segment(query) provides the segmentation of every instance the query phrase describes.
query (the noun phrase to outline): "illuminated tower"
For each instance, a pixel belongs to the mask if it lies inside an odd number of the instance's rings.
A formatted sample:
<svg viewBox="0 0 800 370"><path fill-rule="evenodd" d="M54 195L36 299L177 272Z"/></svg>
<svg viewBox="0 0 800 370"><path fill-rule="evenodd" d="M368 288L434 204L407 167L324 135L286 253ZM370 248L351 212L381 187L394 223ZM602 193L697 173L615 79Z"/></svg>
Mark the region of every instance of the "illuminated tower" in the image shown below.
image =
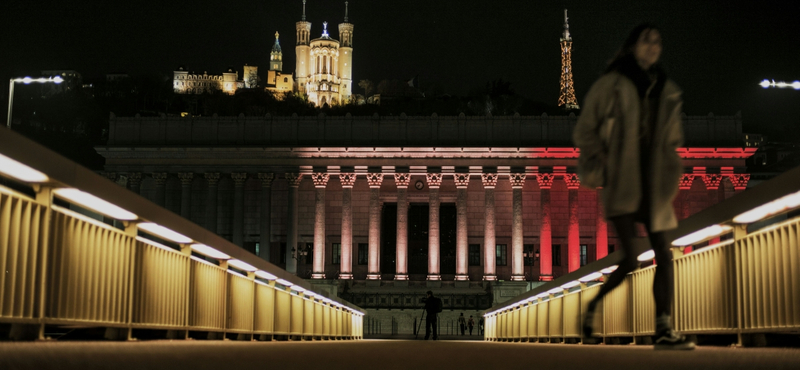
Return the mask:
<svg viewBox="0 0 800 370"><path fill-rule="evenodd" d="M306 93L306 88L307 78L309 74L309 69L310 65L309 58L309 47L310 39L311 23L306 21L306 17L305 10L306 0L303 0L303 11L301 21L296 23L297 38L296 49L296 69L295 73L296 91L302 93Z"/></svg>
<svg viewBox="0 0 800 370"><path fill-rule="evenodd" d="M558 106L563 106L566 110L579 109L575 95L574 90L572 74L571 59L572 39L569 32L569 27L568 23L567 10L565 9L564 14L565 16L564 31L560 41L562 56L562 61L560 85L560 94Z"/></svg>
<svg viewBox="0 0 800 370"><path fill-rule="evenodd" d="M339 34L340 42L338 63L339 62L340 89L341 101L345 102L349 100L352 92L352 48L353 24L349 23L348 18L348 1L345 2L346 7L344 21L344 23L339 24Z"/></svg>
<svg viewBox="0 0 800 370"><path fill-rule="evenodd" d="M276 30L275 37L275 42L272 48L270 55L270 63L268 72L267 85L271 85L275 86L277 83L277 77L281 74L282 70L282 50L279 41L279 34Z"/></svg>
<svg viewBox="0 0 800 370"><path fill-rule="evenodd" d="M282 72L282 52L281 47L279 41L279 34L276 30L275 37L275 42L272 48L270 55L270 66L269 71L275 71Z"/></svg>

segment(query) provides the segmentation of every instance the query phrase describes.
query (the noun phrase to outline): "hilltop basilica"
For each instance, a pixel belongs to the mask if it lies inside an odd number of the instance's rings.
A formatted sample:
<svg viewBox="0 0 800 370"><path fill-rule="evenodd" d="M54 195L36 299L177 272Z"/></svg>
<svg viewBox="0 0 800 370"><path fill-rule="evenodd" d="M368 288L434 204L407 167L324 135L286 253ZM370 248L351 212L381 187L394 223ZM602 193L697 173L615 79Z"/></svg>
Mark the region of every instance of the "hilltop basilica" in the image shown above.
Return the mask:
<svg viewBox="0 0 800 370"><path fill-rule="evenodd" d="M301 21L296 23L296 63L294 75L283 73L283 55L279 39L279 33L275 32L275 42L270 53L269 69L265 83L261 85L257 66L244 65L241 80L238 72L230 68L220 75L190 73L183 66L174 71L173 85L174 91L181 94L200 94L216 90L220 90L228 94L235 94L237 90L260 88L279 93L294 92L307 95L310 102L318 106L339 104L348 101L352 94L352 42L354 25L348 22L348 10L346 1L344 22L338 25L339 33L339 40L332 38L328 31L328 23L323 21L323 31L320 37L311 39L311 22L307 22L305 9L306 1L304 0Z"/></svg>

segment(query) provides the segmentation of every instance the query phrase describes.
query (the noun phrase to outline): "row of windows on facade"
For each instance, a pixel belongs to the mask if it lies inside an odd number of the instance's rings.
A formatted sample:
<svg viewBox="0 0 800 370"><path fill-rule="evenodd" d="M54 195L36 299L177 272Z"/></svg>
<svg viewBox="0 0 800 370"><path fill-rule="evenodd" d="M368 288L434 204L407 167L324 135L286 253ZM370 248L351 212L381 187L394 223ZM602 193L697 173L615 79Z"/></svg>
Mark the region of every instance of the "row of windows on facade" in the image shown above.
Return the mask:
<svg viewBox="0 0 800 370"><path fill-rule="evenodd" d="M524 244L524 266L533 266L538 257L539 250L537 245L531 244ZM468 262L469 266L481 266L481 244L468 244ZM507 266L508 262L508 244L498 244L496 247L496 266ZM368 261L369 245L366 243L357 243L357 261L358 265L367 265ZM562 252L560 243L552 246L552 265L557 267L562 265ZM341 243L332 243L332 259L331 264L339 264L341 261ZM580 266L585 266L588 262L588 244L580 244ZM313 243L306 243L306 249L308 253L305 257L305 264L313 264ZM286 254L285 243L281 243L281 247L280 263L286 263ZM614 252L615 245L609 244L607 253L610 254ZM255 242L255 254L259 254L260 244Z"/></svg>

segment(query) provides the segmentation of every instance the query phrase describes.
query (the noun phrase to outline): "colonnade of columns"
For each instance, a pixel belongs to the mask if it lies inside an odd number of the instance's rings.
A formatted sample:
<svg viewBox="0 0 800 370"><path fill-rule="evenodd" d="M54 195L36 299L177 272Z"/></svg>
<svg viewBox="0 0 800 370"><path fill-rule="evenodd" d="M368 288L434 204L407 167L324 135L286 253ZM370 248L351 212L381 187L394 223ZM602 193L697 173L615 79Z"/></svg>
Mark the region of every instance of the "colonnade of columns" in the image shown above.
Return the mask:
<svg viewBox="0 0 800 370"><path fill-rule="evenodd" d="M428 246L428 280L441 280L440 267L440 236L439 223L440 201L439 189L445 178L451 178L456 188L456 280L468 280L468 238L467 191L472 173L427 173L429 209ZM569 210L567 265L570 272L580 268L580 234L578 190L580 183L576 174L562 171L553 173L536 173L531 175L537 181L540 191L540 213L539 248L540 280L552 280L552 227L551 188L556 177L562 177L567 185ZM484 190L483 280L496 280L496 226L495 189L500 176L496 173L481 173L481 178ZM380 262L381 188L385 173L366 173L366 177L369 187L368 280L381 280ZM331 175L322 171L309 174L315 186L315 210L312 279L325 279L326 188ZM524 280L523 237L523 202L522 191L527 175L523 173L509 173L507 177L512 189L511 280ZM397 194L396 280L408 280L408 199L407 190L411 177L411 173L393 173ZM338 173L342 189L341 255L339 279L353 279L352 190L358 177L357 173ZM701 177L709 194L709 207L719 201L719 189L722 179L728 177L736 192L746 189L749 174L737 174L727 171L719 174L692 173L683 175L680 182L681 207L678 211L680 220L689 216L688 194L695 178ZM267 259L270 254L271 227L270 210L272 206L271 187L276 175L272 173L258 173L257 177L262 186L259 229L262 241L261 256ZM304 174L287 172L284 176L288 183L287 256L291 256L292 248L298 246L298 190ZM248 177L248 173L231 173L234 184L233 243L242 246L244 234L244 184ZM217 201L220 172L202 173L207 183L207 230L217 232ZM598 199L595 238L597 259L606 257L608 249L608 230L601 204ZM181 216L190 217L191 186L196 174L182 171L176 175L181 180ZM167 173L152 173L155 184L155 201L160 205L165 206ZM132 191L139 192L143 173L127 173L127 184ZM296 274L298 262L293 258L286 258L286 270Z"/></svg>

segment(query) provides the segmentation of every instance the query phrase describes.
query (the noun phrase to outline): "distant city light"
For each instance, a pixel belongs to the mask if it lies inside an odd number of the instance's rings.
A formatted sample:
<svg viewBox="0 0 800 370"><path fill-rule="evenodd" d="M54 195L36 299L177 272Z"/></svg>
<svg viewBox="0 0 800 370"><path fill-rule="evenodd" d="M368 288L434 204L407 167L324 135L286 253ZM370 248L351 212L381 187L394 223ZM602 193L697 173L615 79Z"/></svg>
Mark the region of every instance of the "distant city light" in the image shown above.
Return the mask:
<svg viewBox="0 0 800 370"><path fill-rule="evenodd" d="M764 79L759 85L765 88L773 87L776 88L792 88L796 90L800 90L800 81L795 81L791 83L785 82L775 82L775 80L770 80Z"/></svg>

